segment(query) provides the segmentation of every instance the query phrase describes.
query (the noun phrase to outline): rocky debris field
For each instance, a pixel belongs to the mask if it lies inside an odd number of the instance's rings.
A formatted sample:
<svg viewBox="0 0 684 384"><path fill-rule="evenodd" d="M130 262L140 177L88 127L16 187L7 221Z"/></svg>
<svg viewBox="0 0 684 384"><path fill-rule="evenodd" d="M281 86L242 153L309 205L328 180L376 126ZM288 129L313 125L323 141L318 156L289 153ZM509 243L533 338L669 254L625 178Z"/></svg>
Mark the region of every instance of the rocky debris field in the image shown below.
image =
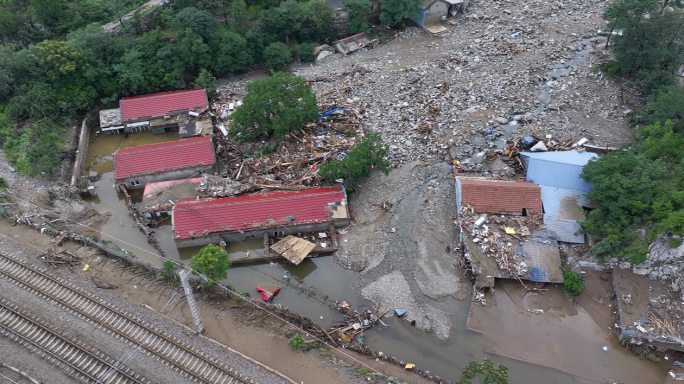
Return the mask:
<svg viewBox="0 0 684 384"><path fill-rule="evenodd" d="M414 160L471 162L468 171L491 171L478 154L488 149L504 149L506 140L532 135L542 138L550 137L563 141L587 138L592 145L614 147L629 141L631 137L627 122L635 92L610 78L605 78L597 66L609 53L604 49L606 38L596 34L604 24L601 15L608 1L589 1L570 3L534 1L524 5L508 1L481 0L471 2L466 14L461 16L453 32L442 38L427 36L422 30L410 27L379 47L348 55L334 54L313 65L293 64L292 72L311 81L314 90L325 101L332 99L354 105L362 111L367 131L380 131L391 150L392 165L397 166ZM226 79L219 87L221 92L244 94L244 86L251 77ZM342 88L339 92L326 93Z"/></svg>

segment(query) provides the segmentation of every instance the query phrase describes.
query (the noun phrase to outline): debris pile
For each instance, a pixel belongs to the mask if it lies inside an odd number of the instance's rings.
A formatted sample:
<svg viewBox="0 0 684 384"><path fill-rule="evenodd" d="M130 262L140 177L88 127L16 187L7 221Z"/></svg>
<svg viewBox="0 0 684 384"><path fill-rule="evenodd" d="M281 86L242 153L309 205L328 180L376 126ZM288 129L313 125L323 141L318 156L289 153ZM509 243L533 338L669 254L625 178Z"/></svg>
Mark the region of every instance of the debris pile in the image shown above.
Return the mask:
<svg viewBox="0 0 684 384"><path fill-rule="evenodd" d="M199 188L204 194L219 196L229 196L243 192L249 189L279 189L298 190L321 184L316 168L328 159L343 160L356 145L356 135L363 132L363 125L359 112L354 108L332 100L320 104L321 118L300 131L291 132L281 144L263 143L258 147L253 144L239 145L232 136L215 135L217 161L223 167L222 172L229 181L218 181L208 178L208 186ZM250 187L239 187L240 183Z"/></svg>
<svg viewBox="0 0 684 384"><path fill-rule="evenodd" d="M379 304L374 310L365 309L360 311L351 306L347 301L336 301L335 304L337 309L346 316L348 320L335 323L326 333L328 335L337 335L341 341L352 344L353 340L361 344L363 343L363 332L379 323L386 326L381 319L389 310L379 313L380 308Z"/></svg>
<svg viewBox="0 0 684 384"><path fill-rule="evenodd" d="M499 215L481 215L476 213L472 207L465 205L460 210L461 226L465 239L472 241L487 258L495 260L499 269L503 271L508 275L518 280L528 276L530 266L524 254L514 251L514 242L521 242L523 236L529 236L531 232L544 227L542 221L533 217L518 217ZM470 254L467 250L463 253L462 268L469 269L475 267Z"/></svg>

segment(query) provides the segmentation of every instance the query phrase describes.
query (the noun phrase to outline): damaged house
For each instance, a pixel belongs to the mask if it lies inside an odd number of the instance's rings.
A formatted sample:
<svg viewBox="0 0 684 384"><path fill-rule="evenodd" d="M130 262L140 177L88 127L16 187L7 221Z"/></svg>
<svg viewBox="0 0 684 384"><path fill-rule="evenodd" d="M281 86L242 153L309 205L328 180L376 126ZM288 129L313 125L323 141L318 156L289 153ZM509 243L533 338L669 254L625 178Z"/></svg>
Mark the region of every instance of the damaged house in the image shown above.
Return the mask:
<svg viewBox="0 0 684 384"><path fill-rule="evenodd" d="M215 160L214 150L211 137L199 137L175 141L144 145L128 148L120 148L113 155L115 178L115 186L123 185L128 189L141 189L148 183L182 179L195 176L212 170Z"/></svg>
<svg viewBox="0 0 684 384"><path fill-rule="evenodd" d="M564 282L561 265L561 260L557 241L545 230L540 218L542 214L541 188L536 184L526 181L506 181L476 178L456 177L456 200L461 230L461 267L474 275L477 288L493 287L495 278L499 278L559 283Z"/></svg>
<svg viewBox="0 0 684 384"><path fill-rule="evenodd" d="M580 233L581 227L579 223L585 219L583 208L593 208L592 203L587 200L587 195L592 185L580 177L584 167L590 160L599 158L595 153L572 151L556 151L554 152L522 152L521 157L527 171L526 180L533 182L541 187L541 195L544 211L544 223L547 229L555 234L555 238L559 241L581 244L585 242L584 234Z"/></svg>
<svg viewBox="0 0 684 384"><path fill-rule="evenodd" d="M208 103L205 89L191 89L131 97L120 99L119 108L100 111L100 130L107 134L132 133L150 130L157 134L182 131L181 137L189 137L204 134L211 134L211 119L200 115L208 110Z"/></svg>
<svg viewBox="0 0 684 384"><path fill-rule="evenodd" d="M222 198L211 198L200 200L191 199L178 201L172 210L173 236L178 248L220 243L222 241L229 242L240 241L251 238L262 238L266 235L283 237L292 234L327 230L330 226L341 227L350 224L346 193L342 186L322 187L299 191L274 191Z"/></svg>
<svg viewBox="0 0 684 384"><path fill-rule="evenodd" d="M454 17L459 11L463 12L469 3L469 0L423 0L423 2L417 17L410 17L410 19L422 27L427 27L433 25L439 25L441 21L445 21L449 18Z"/></svg>

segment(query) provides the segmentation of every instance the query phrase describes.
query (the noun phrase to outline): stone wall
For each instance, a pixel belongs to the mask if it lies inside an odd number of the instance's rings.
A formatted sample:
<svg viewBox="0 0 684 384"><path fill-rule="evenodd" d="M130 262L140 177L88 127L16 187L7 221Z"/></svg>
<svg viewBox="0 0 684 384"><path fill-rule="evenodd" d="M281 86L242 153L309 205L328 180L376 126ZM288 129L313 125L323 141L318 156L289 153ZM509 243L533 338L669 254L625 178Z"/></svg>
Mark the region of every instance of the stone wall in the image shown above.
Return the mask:
<svg viewBox="0 0 684 384"><path fill-rule="evenodd" d="M76 182L83 172L86 158L88 151L89 142L90 136L90 130L87 125L87 119L83 118L79 136L78 147L72 172L72 175L69 186L73 188L76 184Z"/></svg>

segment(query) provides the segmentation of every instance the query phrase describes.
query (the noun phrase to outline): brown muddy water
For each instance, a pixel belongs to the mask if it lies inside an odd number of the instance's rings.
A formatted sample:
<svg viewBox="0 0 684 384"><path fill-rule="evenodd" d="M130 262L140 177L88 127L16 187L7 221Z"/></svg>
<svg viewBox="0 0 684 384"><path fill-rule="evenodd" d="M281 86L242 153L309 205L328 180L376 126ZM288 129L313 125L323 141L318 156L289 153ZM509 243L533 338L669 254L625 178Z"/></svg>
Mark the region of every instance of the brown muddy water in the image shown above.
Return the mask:
<svg viewBox="0 0 684 384"><path fill-rule="evenodd" d="M386 318L387 327L377 326L364 334L364 341L373 348L419 366L424 369L451 380L457 380L463 366L474 360L481 361L486 357L508 366L511 384L536 383L574 384L589 382L554 370L488 353L497 349L497 332L506 332L505 327L494 320L485 335L465 329L470 302L449 299L458 314L452 321L454 325L449 339L444 341L413 327L396 317ZM371 303L362 298L352 287L352 283L358 273L340 267L330 255L306 260L298 266L272 262L238 265L228 271L228 278L221 283L232 285L235 289L250 293L252 297L258 297L254 287L260 285L275 285L284 287L274 301L310 318L324 326L329 326L334 320L343 320L342 316L332 308L330 300L346 300L358 308L371 307ZM132 252L141 259L160 266L163 261L147 242L145 237L128 214L122 195L116 193L113 187L113 169L112 154L119 148L176 140L177 134L154 135L150 132L128 135L97 136L93 133L87 160L88 172L102 174L102 179L96 182L98 197L87 199L98 212L112 215L101 229L101 239L112 241L122 248ZM200 247L177 250L173 242L170 223L155 229L155 233L167 257L175 261L185 263ZM234 259L245 257L247 253L263 253L261 240L251 240L240 243L229 243L228 251ZM142 189L132 192L132 197L139 202L142 197ZM565 340L556 340L561 345ZM523 345L528 348L535 346Z"/></svg>

